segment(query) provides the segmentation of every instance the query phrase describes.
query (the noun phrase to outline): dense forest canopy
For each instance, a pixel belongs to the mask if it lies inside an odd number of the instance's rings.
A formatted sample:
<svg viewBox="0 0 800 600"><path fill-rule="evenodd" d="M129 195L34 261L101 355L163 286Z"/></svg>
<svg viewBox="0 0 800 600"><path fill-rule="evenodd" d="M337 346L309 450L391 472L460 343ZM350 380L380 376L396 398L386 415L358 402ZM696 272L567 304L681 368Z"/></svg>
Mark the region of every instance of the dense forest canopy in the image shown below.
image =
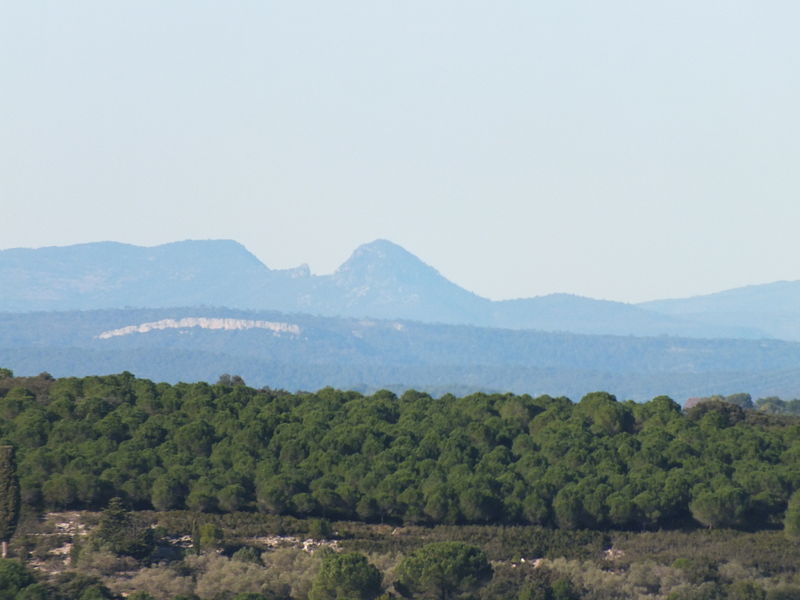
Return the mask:
<svg viewBox="0 0 800 600"><path fill-rule="evenodd" d="M311 394L249 388L238 377L223 377L215 384L160 384L125 373L110 376L55 379L46 375L17 379L7 370L0 378L0 444L16 445L23 505L41 509L97 509L119 495L133 508L181 509L211 512L254 510L275 514L411 524L536 524L563 528L638 529L697 523L707 527L767 526L780 523L792 493L800 487L800 419L748 409L720 398L702 402L687 411L664 395L645 403L619 402L605 391L588 394L580 400L507 394L433 397L417 392L364 394L327 388Z"/></svg>

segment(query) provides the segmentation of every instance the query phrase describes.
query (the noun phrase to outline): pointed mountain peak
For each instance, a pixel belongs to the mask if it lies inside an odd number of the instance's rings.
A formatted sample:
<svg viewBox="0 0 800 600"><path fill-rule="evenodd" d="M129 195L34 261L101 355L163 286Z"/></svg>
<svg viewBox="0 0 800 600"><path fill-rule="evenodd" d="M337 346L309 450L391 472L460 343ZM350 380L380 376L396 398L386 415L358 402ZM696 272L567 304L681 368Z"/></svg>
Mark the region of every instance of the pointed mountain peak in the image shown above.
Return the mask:
<svg viewBox="0 0 800 600"><path fill-rule="evenodd" d="M383 278L390 275L398 276L419 275L423 273L439 275L436 270L402 247L388 240L379 239L372 242L359 246L345 263L340 266L336 273L340 276L367 275L379 275Z"/></svg>
<svg viewBox="0 0 800 600"><path fill-rule="evenodd" d="M399 318L415 320L429 320L441 322L469 322L467 315L477 315L488 301L479 297L449 281L434 268L400 246L386 239L378 239L357 248L346 262L327 280L337 291L329 295L335 300L328 304L325 312L379 318Z"/></svg>
<svg viewBox="0 0 800 600"><path fill-rule="evenodd" d="M352 258L365 255L373 256L377 258L405 257L420 260L401 246L387 239L377 239L371 242L366 243L358 247L353 253Z"/></svg>

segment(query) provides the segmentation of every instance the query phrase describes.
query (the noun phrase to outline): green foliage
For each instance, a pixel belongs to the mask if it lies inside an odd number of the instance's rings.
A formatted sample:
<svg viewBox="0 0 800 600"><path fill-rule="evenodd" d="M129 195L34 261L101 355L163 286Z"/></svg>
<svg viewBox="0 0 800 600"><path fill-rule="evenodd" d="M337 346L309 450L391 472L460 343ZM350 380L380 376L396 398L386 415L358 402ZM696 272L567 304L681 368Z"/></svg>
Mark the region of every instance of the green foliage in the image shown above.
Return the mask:
<svg viewBox="0 0 800 600"><path fill-rule="evenodd" d="M703 580L716 580L719 576L719 565L729 562L740 565L746 571L735 579L753 579L756 575L771 576L794 571L800 559L800 542L788 540L780 530L745 533L727 529L690 531L666 531L639 533L615 534L613 546L626 554L623 564L646 559L678 568L689 578Z"/></svg>
<svg viewBox="0 0 800 600"><path fill-rule="evenodd" d="M736 405L746 410L751 410L755 408L755 405L750 394L746 393L735 393L737 394L732 394L725 397L725 402L731 403Z"/></svg>
<svg viewBox="0 0 800 600"><path fill-rule="evenodd" d="M719 578L718 564L713 560L706 558L681 558L674 561L672 567L682 571L688 582L694 585L699 585L706 582L717 582Z"/></svg>
<svg viewBox="0 0 800 600"><path fill-rule="evenodd" d="M217 549L221 544L223 540L223 532L221 528L214 523L208 522L199 526L197 538L195 542L197 548L203 551L209 551Z"/></svg>
<svg viewBox="0 0 800 600"><path fill-rule="evenodd" d="M800 600L800 587L796 586L781 586L769 590L766 595L766 600Z"/></svg>
<svg viewBox="0 0 800 600"><path fill-rule="evenodd" d="M796 540L800 540L800 490L798 490L790 497L784 520L784 532L789 539Z"/></svg>
<svg viewBox="0 0 800 600"><path fill-rule="evenodd" d="M263 564L261 558L261 551L256 548L249 546L244 546L235 552L231 557L234 560L256 564Z"/></svg>
<svg viewBox="0 0 800 600"><path fill-rule="evenodd" d="M727 596L728 600L765 600L766 596L765 590L751 581L738 581L729 585L727 589Z"/></svg>
<svg viewBox="0 0 800 600"><path fill-rule="evenodd" d="M113 595L110 591L98 578L74 572L66 572L58 575L53 584L57 595L66 599L73 600L113 600Z"/></svg>
<svg viewBox="0 0 800 600"><path fill-rule="evenodd" d="M154 547L154 539L153 530L142 523L124 507L121 499L113 498L102 514L98 526L91 536L91 543L98 548L105 549L115 554L129 556L139 559L147 557L152 551Z"/></svg>
<svg viewBox="0 0 800 600"><path fill-rule="evenodd" d="M12 536L16 528L20 512L20 490L15 455L15 450L13 446L0 446L0 539L4 543L3 550L3 558L5 558L5 544Z"/></svg>
<svg viewBox="0 0 800 600"><path fill-rule="evenodd" d="M161 511L177 508L182 505L185 495L184 487L178 479L165 474L160 476L153 482L150 495L150 500L154 508Z"/></svg>
<svg viewBox="0 0 800 600"><path fill-rule="evenodd" d="M577 600L581 597L577 592L569 579L562 579L557 580L552 586L551 595L552 600Z"/></svg>
<svg viewBox="0 0 800 600"><path fill-rule="evenodd" d="M779 397L773 396L763 398L759 398L756 402L756 406L757 410L768 414L785 415L800 415L800 399L784 400Z"/></svg>
<svg viewBox="0 0 800 600"><path fill-rule="evenodd" d="M435 600L446 600L459 597L464 594L473 592L492 579L493 571L484 552L477 547L458 542L438 542L426 545L406 556L399 565L397 571L398 589L402 589L420 597Z"/></svg>
<svg viewBox="0 0 800 600"><path fill-rule="evenodd" d="M592 432L601 435L615 435L630 430L633 424L633 417L629 407L619 404L613 395L603 392L594 392L584 396L575 408L574 414L586 418Z"/></svg>
<svg viewBox="0 0 800 600"><path fill-rule="evenodd" d="M702 488L689 504L690 511L695 519L707 527L733 526L739 523L747 507L747 497L743 490L731 485L725 485L716 489Z"/></svg>
<svg viewBox="0 0 800 600"><path fill-rule="evenodd" d="M219 509L224 512L234 512L243 508L247 501L247 491L241 484L232 484L223 488L217 493L216 502Z"/></svg>
<svg viewBox="0 0 800 600"><path fill-rule="evenodd" d="M326 519L312 519L309 521L308 534L311 539L327 539L332 538L333 534L330 522Z"/></svg>
<svg viewBox="0 0 800 600"><path fill-rule="evenodd" d="M477 589L445 592L482 600L580 598L599 600L618 598L735 598L765 600L765 589L777 597L791 597L800 558L800 543L786 539L781 531L739 532L728 529L602 533L578 530L557 530L532 527L475 526L413 526L398 528L352 522L335 522L343 554L323 549L310 554L298 547L260 550L248 545L227 559L225 553L210 552L197 556L174 557L169 564L160 561L131 574L132 560L128 558L124 573L118 569L103 571L101 562L82 554L76 566L82 572L104 572L104 583L118 593L146 592L156 598L171 599L178 595L196 594L198 598L229 599L240 593L277 600L322 597L361 597L358 590L369 588L357 575L370 562L376 566L364 570L385 573L387 583L396 583L395 591L420 597L437 597L436 592L406 587L400 579L405 561L444 540L447 545L458 539L465 546L480 548L493 566L493 579ZM165 525L171 536L187 533L192 519L218 526L229 540L251 539L254 545L265 536L279 532L301 535L308 530L308 523L286 518L243 513L200 515L184 512L140 515ZM355 553L354 569L331 568L327 579L322 575L323 563ZM48 596L39 583L37 598L70 598L54 591ZM87 592L105 597L101 589Z"/></svg>
<svg viewBox="0 0 800 600"><path fill-rule="evenodd" d="M365 556L357 553L340 554L331 552L324 556L320 570L314 582L309 595L309 600L371 600L377 597L381 592L382 575L376 567L368 562Z"/></svg>
<svg viewBox="0 0 800 600"><path fill-rule="evenodd" d="M705 401L683 414L677 404L664 395L644 404L620 402L605 392L590 393L575 405L566 398L504 394L446 395L438 399L410 390L399 398L386 390L369 396L327 388L314 393L291 394L280 390L252 389L232 378L215 384L157 384L125 373L100 377L15 380L0 390L0 411L11 418L0 420L0 437L17 445L22 499L37 510L98 509L117 496L133 509L192 510L209 516L250 510L273 516L431 526L449 524L537 525L568 530L634 530L684 526L693 518L706 527L771 527L781 518L792 490L800 489L800 429L793 419L744 409L724 398ZM331 537L326 530L313 530L313 537Z"/></svg>
<svg viewBox="0 0 800 600"><path fill-rule="evenodd" d="M146 592L139 591L131 594L127 596L127 600L157 600L153 596Z"/></svg>
<svg viewBox="0 0 800 600"><path fill-rule="evenodd" d="M244 386L245 383L242 377L238 375L231 375L226 373L221 375L220 376L216 385L221 386Z"/></svg>
<svg viewBox="0 0 800 600"><path fill-rule="evenodd" d="M15 598L18 593L27 587L35 584L35 580L32 575L21 562L9 559L0 559L0 600L11 600Z"/></svg>
<svg viewBox="0 0 800 600"><path fill-rule="evenodd" d="M41 583L37 583L26 587L16 594L15 600L52 600L53 596L53 591L47 586Z"/></svg>
<svg viewBox="0 0 800 600"><path fill-rule="evenodd" d="M713 399L698 403L687 411L687 417L692 421L703 421L713 428L721 428L730 427L745 420L745 413L742 407L738 405L729 403L723 399L719 400Z"/></svg>

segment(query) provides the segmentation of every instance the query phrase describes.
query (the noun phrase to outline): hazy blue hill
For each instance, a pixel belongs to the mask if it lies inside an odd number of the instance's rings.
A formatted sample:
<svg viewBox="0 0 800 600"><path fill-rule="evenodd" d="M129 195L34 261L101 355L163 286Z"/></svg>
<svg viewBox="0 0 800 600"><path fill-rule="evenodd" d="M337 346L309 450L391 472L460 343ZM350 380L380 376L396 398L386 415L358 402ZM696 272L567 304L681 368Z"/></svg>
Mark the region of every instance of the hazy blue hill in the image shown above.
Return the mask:
<svg viewBox="0 0 800 600"><path fill-rule="evenodd" d="M306 266L286 270L271 270L238 243L228 240L182 241L149 248L109 242L71 246L0 251L0 312L202 305L363 318L392 318L426 322L583 333L645 336L662 335L702 338L775 338L800 340L800 284L784 283L736 290L708 297L634 305L561 294L506 301L492 301L470 292L449 281L434 268L391 241L378 240L360 247L333 275L312 276Z"/></svg>
<svg viewBox="0 0 800 600"><path fill-rule="evenodd" d="M112 242L105 242L35 249L13 249L0 252L0 309L8 311L89 309L134 306L164 306L190 304L248 303L263 295L270 287L270 270L237 242L226 240L177 242L148 248Z"/></svg>
<svg viewBox="0 0 800 600"><path fill-rule="evenodd" d="M716 311L731 312L755 312L761 310L768 310L772 312L795 312L800 311L800 281L780 281L771 283L741 287L710 294L680 299L665 299L641 303L639 306L653 309L666 314L690 314Z"/></svg>
<svg viewBox="0 0 800 600"><path fill-rule="evenodd" d="M775 394L790 398L800 395L800 344L773 340L709 340L663 337L652 338L543 332L418 323L410 321L315 317L308 315L202 307L184 308L87 311L51 313L0 314L0 364L21 373L34 374L45 370L59 376L132 371L143 377L169 381L215 379L221 372L237 372L251 384L293 389L316 389L327 385L363 389L405 386L426 389L484 389L575 396L604 388L624 398L647 399L665 392L680 400L692 396L748 391L755 396ZM281 332L259 329L227 331L185 327L98 338L103 331L182 317L228 318L283 323L295 328Z"/></svg>
<svg viewBox="0 0 800 600"><path fill-rule="evenodd" d="M716 338L761 338L765 336L763 332L755 328L741 327L734 323L723 326L650 311L640 307L624 303L594 299L568 294L553 294L540 297L494 302L493 325L500 327L537 329L594 334L612 333L619 335L653 336L666 334L678 336Z"/></svg>
<svg viewBox="0 0 800 600"><path fill-rule="evenodd" d="M463 289L446 279L435 269L401 247L387 240L377 240L357 248L348 260L332 275L319 277L313 300L299 307L319 314L379 318L399 318L432 322L457 323L476 323L485 321L491 302Z"/></svg>
<svg viewBox="0 0 800 600"><path fill-rule="evenodd" d="M800 281L781 281L772 283L742 287L706 295L680 299L659 300L638 304L644 309L666 315L703 322L722 327L737 325L760 330L769 336L792 340L800 340Z"/></svg>

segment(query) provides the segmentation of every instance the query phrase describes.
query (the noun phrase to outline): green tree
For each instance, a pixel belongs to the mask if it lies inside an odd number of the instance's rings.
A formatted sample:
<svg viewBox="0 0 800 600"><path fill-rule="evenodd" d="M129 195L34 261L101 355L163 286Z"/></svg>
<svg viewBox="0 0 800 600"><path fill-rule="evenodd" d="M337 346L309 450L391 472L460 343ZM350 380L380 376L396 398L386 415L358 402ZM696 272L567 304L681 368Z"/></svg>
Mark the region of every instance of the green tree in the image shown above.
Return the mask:
<svg viewBox="0 0 800 600"><path fill-rule="evenodd" d="M131 556L135 558L143 558L149 555L154 547L154 538L152 529L141 523L124 507L120 498L113 498L101 516L97 529L92 535L92 542L116 554Z"/></svg>
<svg viewBox="0 0 800 600"><path fill-rule="evenodd" d="M747 393L736 393L725 397L724 401L729 403L734 404L744 409L749 410L753 410L755 407L751 395Z"/></svg>
<svg viewBox="0 0 800 600"><path fill-rule="evenodd" d="M523 515L528 522L535 525L544 525L549 521L550 515L550 504L538 491L534 489L523 499L522 510Z"/></svg>
<svg viewBox="0 0 800 600"><path fill-rule="evenodd" d="M629 491L625 489L609 495L606 499L609 518L613 526L619 528L623 528L629 525L633 521L638 507L630 496Z"/></svg>
<svg viewBox="0 0 800 600"><path fill-rule="evenodd" d="M484 552L479 548L459 542L436 542L424 546L408 555L399 565L397 570L398 588L420 597L435 600L448 600L476 590L492 579L493 571Z"/></svg>
<svg viewBox="0 0 800 600"><path fill-rule="evenodd" d="M210 512L216 508L216 491L212 482L206 477L201 477L193 484L185 502L187 507L192 511L201 512Z"/></svg>
<svg viewBox="0 0 800 600"><path fill-rule="evenodd" d="M35 395L30 391L22 387L15 387L10 390L0 402L0 415L6 419L10 420L14 419L34 403Z"/></svg>
<svg viewBox="0 0 800 600"><path fill-rule="evenodd" d="M83 600L113 600L114 596L102 583L98 578L75 572L65 572L58 575L53 582L57 593L55 597L60 598Z"/></svg>
<svg viewBox="0 0 800 600"><path fill-rule="evenodd" d="M20 561L8 559L2 559L0 562L0 596L3 600L16 598L20 591L36 582L31 574Z"/></svg>
<svg viewBox="0 0 800 600"><path fill-rule="evenodd" d="M320 519L311 519L308 523L308 536L313 539L319 540L332 538L333 532L330 523L327 519Z"/></svg>
<svg viewBox="0 0 800 600"><path fill-rule="evenodd" d="M692 517L708 528L737 525L741 519L747 507L747 498L742 489L731 485L727 485L713 490L706 489L699 492L692 500L689 505Z"/></svg>
<svg viewBox="0 0 800 600"><path fill-rule="evenodd" d="M585 419L589 422L592 432L598 434L613 435L629 429L632 425L633 420L629 410L625 405L618 403L614 396L605 392L594 392L584 396L576 406L573 414L577 417Z"/></svg>
<svg viewBox="0 0 800 600"><path fill-rule="evenodd" d="M553 501L553 509L558 526L563 529L576 529L581 526L583 511L580 492L575 484L569 484L561 489L555 497Z"/></svg>
<svg viewBox="0 0 800 600"><path fill-rule="evenodd" d="M182 505L184 499L185 493L184 487L178 479L168 474L158 476L153 483L151 489L151 502L155 509L161 511L178 508Z"/></svg>
<svg viewBox="0 0 800 600"><path fill-rule="evenodd" d="M720 429L730 427L745 420L745 412L740 406L728 403L722 400L713 399L711 400L703 401L687 410L687 418L691 421L699 421L708 428Z"/></svg>
<svg viewBox="0 0 800 600"><path fill-rule="evenodd" d="M800 539L800 490L793 493L789 500L784 520L784 533L789 539L796 540Z"/></svg>
<svg viewBox="0 0 800 600"><path fill-rule="evenodd" d="M751 581L737 581L727 587L727 596L728 600L763 600L766 598L766 594L765 590Z"/></svg>
<svg viewBox="0 0 800 600"><path fill-rule="evenodd" d="M225 373L220 375L216 384L217 385L229 387L234 386L244 386L245 383L242 377L238 375L232 375Z"/></svg>
<svg viewBox="0 0 800 600"><path fill-rule="evenodd" d="M224 512L234 512L241 509L245 505L246 497L246 491L242 485L238 484L231 484L221 489L217 494L216 498L219 509Z"/></svg>
<svg viewBox="0 0 800 600"><path fill-rule="evenodd" d="M2 559L7 558L7 545L16 528L19 517L20 505L20 490L15 457L15 450L12 445L0 446L0 541L2 545Z"/></svg>
<svg viewBox="0 0 800 600"><path fill-rule="evenodd" d="M573 585L569 579L561 578L553 583L551 591L553 600L577 600L581 597L576 591Z"/></svg>
<svg viewBox="0 0 800 600"><path fill-rule="evenodd" d="M339 554L331 552L324 557L320 570L309 594L309 600L372 600L380 594L382 577L380 571L373 565L367 561L366 557L358 553Z"/></svg>
<svg viewBox="0 0 800 600"><path fill-rule="evenodd" d="M212 551L217 549L222 544L224 537L223 530L214 523L208 522L200 525L196 528L197 532L196 536L194 540L195 548L200 551Z"/></svg>

